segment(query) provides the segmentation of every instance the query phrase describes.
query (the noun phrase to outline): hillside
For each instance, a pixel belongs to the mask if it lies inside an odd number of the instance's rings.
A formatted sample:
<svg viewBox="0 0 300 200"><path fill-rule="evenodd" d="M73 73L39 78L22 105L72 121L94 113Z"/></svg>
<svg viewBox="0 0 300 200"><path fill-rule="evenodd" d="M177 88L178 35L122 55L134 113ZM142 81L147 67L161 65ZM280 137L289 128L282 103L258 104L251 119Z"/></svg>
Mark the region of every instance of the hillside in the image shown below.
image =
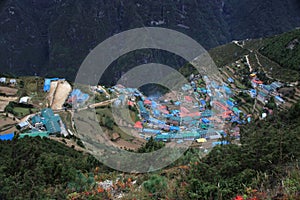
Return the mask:
<svg viewBox="0 0 300 200"><path fill-rule="evenodd" d="M2 182L0 192L1 199L17 199L21 198L36 199L52 198L67 199L115 199L118 195L125 199L231 199L238 195L242 195L246 199L299 199L300 175L297 166L299 158L300 102L287 112L277 113L263 121L257 121L243 128L241 137L242 145L231 144L214 148L206 157L202 158L198 149L190 149L178 160L167 168L157 172L146 174L126 174L113 171L102 166L94 159L68 148L63 145L47 139L27 138L10 142L1 142L0 152L2 156L0 172ZM162 146L151 140L137 152L147 152Z"/></svg>
<svg viewBox="0 0 300 200"><path fill-rule="evenodd" d="M227 65L231 65L232 63L242 61L246 62L246 58L247 56L250 62L245 65L251 65L253 72L262 72L266 76L272 79L276 79L282 81L292 82L300 80L300 56L299 58L300 52L300 29L295 29L295 30L275 36L258 39L254 39L241 41L237 41L211 49L209 52L218 67L223 67Z"/></svg>
<svg viewBox="0 0 300 200"><path fill-rule="evenodd" d="M138 27L153 26L170 28L184 33L195 39L207 49L230 42L234 39L256 38L281 33L292 29L300 25L299 15L300 11L299 1L295 0L282 1L278 0L256 1L218 0L208 1L204 0L190 1L146 1L101 1L91 0L87 1L67 0L58 1L54 0L31 1L27 0L5 0L0 2L0 60L1 72L22 75L32 75L36 73L41 76L63 76L71 80L73 79L79 66L91 49L108 37L125 30Z"/></svg>

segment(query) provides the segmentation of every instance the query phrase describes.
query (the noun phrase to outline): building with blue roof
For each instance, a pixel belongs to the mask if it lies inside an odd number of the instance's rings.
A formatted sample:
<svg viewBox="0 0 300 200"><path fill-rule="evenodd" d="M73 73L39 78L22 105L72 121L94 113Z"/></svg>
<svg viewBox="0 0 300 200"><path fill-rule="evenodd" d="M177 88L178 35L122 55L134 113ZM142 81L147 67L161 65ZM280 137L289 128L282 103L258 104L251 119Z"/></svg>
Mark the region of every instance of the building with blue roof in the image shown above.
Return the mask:
<svg viewBox="0 0 300 200"><path fill-rule="evenodd" d="M205 124L209 124L210 122L211 121L206 118L202 118L202 122Z"/></svg>
<svg viewBox="0 0 300 200"><path fill-rule="evenodd" d="M283 84L279 82L274 82L270 84L270 86L273 90L277 90L279 88L283 86Z"/></svg>
<svg viewBox="0 0 300 200"><path fill-rule="evenodd" d="M153 113L155 117L159 117L161 115L160 111L155 109L154 111L153 109Z"/></svg>
<svg viewBox="0 0 300 200"><path fill-rule="evenodd" d="M262 85L262 91L268 94L272 92L273 91L274 91L272 87L269 85Z"/></svg>
<svg viewBox="0 0 300 200"><path fill-rule="evenodd" d="M228 145L231 143L227 141L217 141L219 142L214 142L212 143L212 147L214 147L218 145Z"/></svg>
<svg viewBox="0 0 300 200"><path fill-rule="evenodd" d="M181 102L180 101L176 101L174 104L177 106L180 106L181 104Z"/></svg>
<svg viewBox="0 0 300 200"><path fill-rule="evenodd" d="M170 131L180 131L180 128L177 126L170 126Z"/></svg>
<svg viewBox="0 0 300 200"><path fill-rule="evenodd" d="M161 131L159 130L152 129L148 129L144 128L142 131L143 133L152 134L156 134L154 135L161 134Z"/></svg>
<svg viewBox="0 0 300 200"><path fill-rule="evenodd" d="M149 119L150 116L149 113L145 107L143 102L142 101L138 101L138 105L142 118L147 119Z"/></svg>
<svg viewBox="0 0 300 200"><path fill-rule="evenodd" d="M43 91L45 92L49 92L51 87L51 82L53 81L64 80L66 79L52 78L46 78L44 81L44 86Z"/></svg>
<svg viewBox="0 0 300 200"><path fill-rule="evenodd" d="M206 118L207 117L208 118L212 116L213 114L214 113L210 110L206 110L201 113L201 118Z"/></svg>
<svg viewBox="0 0 300 200"><path fill-rule="evenodd" d="M284 99L283 99L279 96L275 96L275 102L280 103L285 103Z"/></svg>
<svg viewBox="0 0 300 200"><path fill-rule="evenodd" d="M265 93L261 91L259 91L257 97L258 100L264 104L268 99L268 94Z"/></svg>
<svg viewBox="0 0 300 200"><path fill-rule="evenodd" d="M0 141L9 141L13 140L15 134L13 133L8 133L10 134L6 134L0 135Z"/></svg>
<svg viewBox="0 0 300 200"><path fill-rule="evenodd" d="M230 88L226 86L223 86L224 89L226 94L228 95L232 95L232 92Z"/></svg>
<svg viewBox="0 0 300 200"><path fill-rule="evenodd" d="M206 101L204 100L200 100L200 102L202 106L206 106Z"/></svg>
<svg viewBox="0 0 300 200"><path fill-rule="evenodd" d="M170 120L180 122L181 120L181 118L179 117L172 116L171 115Z"/></svg>
<svg viewBox="0 0 300 200"><path fill-rule="evenodd" d="M257 91L254 89L253 89L249 90L249 91L251 98L255 98L257 95Z"/></svg>
<svg viewBox="0 0 300 200"><path fill-rule="evenodd" d="M234 105L234 103L232 101L228 100L227 99L226 103L231 109Z"/></svg>
<svg viewBox="0 0 300 200"><path fill-rule="evenodd" d="M233 83L234 83L234 79L230 78L228 78L228 82Z"/></svg>

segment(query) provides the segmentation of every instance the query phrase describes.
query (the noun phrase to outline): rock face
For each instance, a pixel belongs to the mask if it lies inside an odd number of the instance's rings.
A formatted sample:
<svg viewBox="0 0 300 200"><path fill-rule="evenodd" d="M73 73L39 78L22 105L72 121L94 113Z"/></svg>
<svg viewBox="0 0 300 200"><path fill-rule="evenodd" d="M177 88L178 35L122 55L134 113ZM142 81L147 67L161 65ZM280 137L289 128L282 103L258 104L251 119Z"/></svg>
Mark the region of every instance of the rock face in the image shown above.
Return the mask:
<svg viewBox="0 0 300 200"><path fill-rule="evenodd" d="M185 33L199 42L207 49L229 42L236 39L254 38L276 34L292 29L300 25L300 2L296 0L215 0L197 0L193 1L183 0L166 0L162 1L154 0L145 1L139 0L118 0L114 1L108 0L89 0L85 1L75 0L1 0L0 5L0 66L1 72L8 72L19 75L32 75L36 73L42 76L63 76L69 79L73 80L78 68L88 53L98 44L110 36L128 29L146 26L153 26L170 28Z"/></svg>

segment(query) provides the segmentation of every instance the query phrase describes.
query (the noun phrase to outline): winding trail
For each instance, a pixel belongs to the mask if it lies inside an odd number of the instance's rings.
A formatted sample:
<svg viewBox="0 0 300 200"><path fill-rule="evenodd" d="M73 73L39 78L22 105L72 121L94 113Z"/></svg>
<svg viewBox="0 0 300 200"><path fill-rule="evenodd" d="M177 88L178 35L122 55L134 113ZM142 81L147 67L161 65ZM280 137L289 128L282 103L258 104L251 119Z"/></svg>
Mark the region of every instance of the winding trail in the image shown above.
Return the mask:
<svg viewBox="0 0 300 200"><path fill-rule="evenodd" d="M249 67L249 71L250 73L254 70L253 69L250 62L249 57L249 55L244 56L246 57L246 60ZM255 53L255 55L256 55L256 54Z"/></svg>

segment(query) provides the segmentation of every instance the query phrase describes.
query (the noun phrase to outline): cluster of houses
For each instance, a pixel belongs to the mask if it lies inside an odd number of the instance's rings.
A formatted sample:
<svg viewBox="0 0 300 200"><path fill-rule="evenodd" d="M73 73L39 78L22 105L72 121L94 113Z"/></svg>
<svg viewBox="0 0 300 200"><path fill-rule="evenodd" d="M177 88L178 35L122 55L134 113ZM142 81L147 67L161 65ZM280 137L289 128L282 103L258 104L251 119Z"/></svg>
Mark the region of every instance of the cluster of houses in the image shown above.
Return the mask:
<svg viewBox="0 0 300 200"><path fill-rule="evenodd" d="M221 125L225 122L237 122L239 125L246 122L240 119L242 113L238 108L235 101L232 97L233 93L227 85L218 85L215 81L210 81L208 77L203 77L206 83L206 85L202 87L199 83L200 76L195 76L191 79L189 84L185 84L181 87L180 96L176 101L172 100L164 99L164 97L145 97L138 89L132 88L126 88L121 85L114 86L109 91L117 93L118 97L113 106L134 106L138 109L139 115L141 120L135 123L134 128L139 132L141 137L147 139L151 137L158 141L164 141L166 142L175 140L179 143L183 142L186 140L195 140L199 142L204 142L211 139L218 139L226 134ZM235 131L235 136L239 138L239 131Z"/></svg>
<svg viewBox="0 0 300 200"><path fill-rule="evenodd" d="M176 141L180 143L186 140L195 140L199 142L206 142L207 140L218 139L226 134L222 125L234 123L239 124L245 124L244 118L248 117L247 121L250 122L251 118L240 110L234 98L234 93L229 86L223 83L221 85L205 76L196 75L191 77L189 84L184 84L178 92L176 100L164 99L166 97L146 97L137 88L127 88L121 85L117 85L108 89L110 93L115 93L117 98L114 102L115 107L123 106L136 107L139 114L140 120L135 123L134 128L139 131L141 137L147 139L151 137L158 141ZM27 132L20 135L20 137L31 136L37 136L46 137L50 135L62 134L66 136L70 133L66 129L59 115L54 113L52 109L46 108L39 113L30 117L27 121L18 124L19 130L27 130ZM279 82L274 82L270 85L266 85L258 79L255 74L250 74L253 89L249 89L250 96L265 104L266 104L271 96L274 96L276 104L282 104L284 101L276 90L284 85ZM78 89L74 89L65 102L71 104L82 104L89 99L89 95L84 93ZM45 79L44 88L44 92L49 92L51 87L51 82L61 80L56 77L51 79ZM237 126L232 132L235 137L239 138L239 129ZM30 97L24 97L20 99L20 103L27 103ZM103 88L94 87L94 91L104 94ZM8 81L4 78L0 78L1 84ZM228 78L229 83L233 83L234 79ZM11 78L10 83L16 83Z"/></svg>
<svg viewBox="0 0 300 200"><path fill-rule="evenodd" d="M41 111L41 112L31 116L25 121L21 122L17 126L19 130L26 132L22 134L20 134L20 138L21 138L27 135L32 137L37 136L41 136L43 137L52 135L61 134L65 136L69 135L69 134L64 125L59 115L58 114L54 114L53 110L50 108L46 108Z"/></svg>
<svg viewBox="0 0 300 200"><path fill-rule="evenodd" d="M17 80L15 79L9 79L5 77L1 77L0 79L0 83L2 84L6 84L15 85L17 84Z"/></svg>
<svg viewBox="0 0 300 200"><path fill-rule="evenodd" d="M269 85L263 84L263 82L258 79L256 75L257 74L250 74L251 82L253 89L249 90L249 93L252 98L255 98L264 105L267 103L268 103L269 99L273 96L277 105L284 104L285 102L283 98L281 97L280 93L277 92L279 88L283 87L283 83L278 82L274 82Z"/></svg>

